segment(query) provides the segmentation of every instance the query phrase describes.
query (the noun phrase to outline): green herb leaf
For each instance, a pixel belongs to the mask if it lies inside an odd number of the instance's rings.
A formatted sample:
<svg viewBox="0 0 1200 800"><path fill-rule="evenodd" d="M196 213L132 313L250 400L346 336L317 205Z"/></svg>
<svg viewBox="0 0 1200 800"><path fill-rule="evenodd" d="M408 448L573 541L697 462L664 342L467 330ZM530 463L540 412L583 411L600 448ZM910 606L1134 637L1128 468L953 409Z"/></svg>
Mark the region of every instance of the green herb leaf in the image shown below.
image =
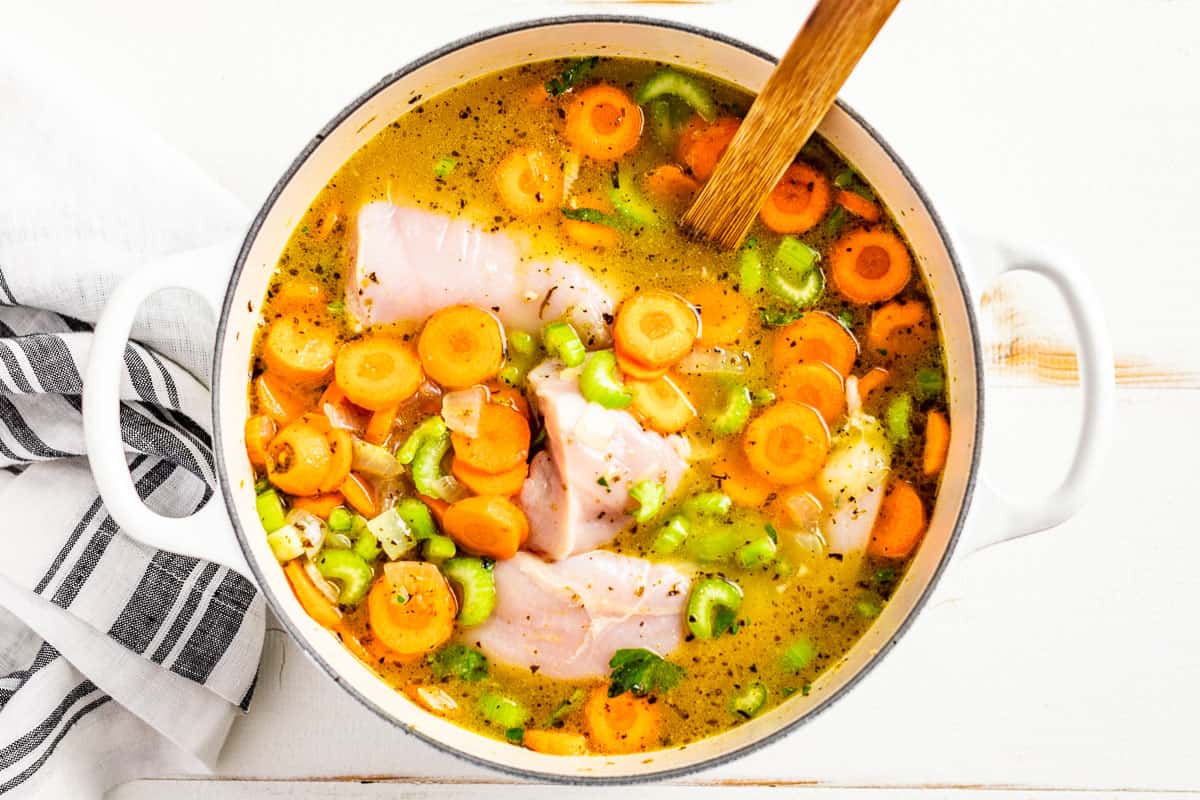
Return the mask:
<svg viewBox="0 0 1200 800"><path fill-rule="evenodd" d="M547 92L552 96L556 97L564 93L585 76L595 67L599 60L599 56L592 56L571 62L557 77L547 80L544 85Z"/></svg>
<svg viewBox="0 0 1200 800"><path fill-rule="evenodd" d="M548 717L545 728L562 727L564 718L581 707L586 697L586 694L583 689L576 689L569 697L561 702Z"/></svg>
<svg viewBox="0 0 1200 800"><path fill-rule="evenodd" d="M524 728L518 727L510 728L505 731L505 736L508 741L519 744L523 741L524 733L525 733Z"/></svg>
<svg viewBox="0 0 1200 800"><path fill-rule="evenodd" d="M643 648L635 649L618 649L608 664L612 670L608 695L614 697L626 692L631 692L639 697L656 692L665 692L676 686L686 674L683 668L665 660L654 652Z"/></svg>
<svg viewBox="0 0 1200 800"><path fill-rule="evenodd" d="M760 308L759 313L763 324L769 327L779 327L795 321L804 315L804 311L799 309L791 309L772 306L773 307Z"/></svg>
<svg viewBox="0 0 1200 800"><path fill-rule="evenodd" d="M460 644L452 644L430 657L429 662L433 673L439 680L448 677L455 677L468 682L477 682L488 675L488 663L486 657L478 651Z"/></svg>
<svg viewBox="0 0 1200 800"><path fill-rule="evenodd" d="M616 227L620 224L617 219L596 209L587 207L575 208L564 207L560 209L565 218L572 220L604 225L610 227Z"/></svg>

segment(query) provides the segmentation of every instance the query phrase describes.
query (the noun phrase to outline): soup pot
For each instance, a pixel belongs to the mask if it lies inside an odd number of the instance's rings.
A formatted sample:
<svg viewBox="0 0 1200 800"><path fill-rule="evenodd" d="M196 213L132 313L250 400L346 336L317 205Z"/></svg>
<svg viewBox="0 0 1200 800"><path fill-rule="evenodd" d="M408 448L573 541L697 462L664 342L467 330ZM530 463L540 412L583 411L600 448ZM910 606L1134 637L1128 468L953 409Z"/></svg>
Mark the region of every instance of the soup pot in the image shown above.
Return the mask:
<svg viewBox="0 0 1200 800"><path fill-rule="evenodd" d="M476 734L426 712L386 684L301 609L267 543L255 509L254 479L243 442L249 368L258 311L277 261L298 219L338 168L382 128L426 99L478 76L523 63L592 53L663 61L707 73L753 92L761 88L775 61L769 54L715 33L663 21L625 17L581 16L539 20L484 32L436 50L388 76L351 103L311 140L275 186L236 252L227 249L233 275L212 268L219 251L182 256L135 273L116 290L96 329L83 400L87 445L95 479L110 513L128 535L155 547L216 561L243 573L260 587L283 626L306 652L352 696L384 718L433 745L477 763L526 777L577 782L619 782L674 776L722 763L787 733L835 702L878 662L917 615L967 527L976 546L1041 530L1063 521L1077 510L1095 477L1108 440L1114 397L1113 361L1097 301L1067 261L995 251L971 264L974 278L968 283L953 242L915 178L877 132L842 102L831 109L818 131L862 174L901 223L932 294L946 350L952 436L942 484L927 533L907 573L881 615L840 664L820 677L807 696L795 696L775 709L722 734L678 748L635 755L559 757L540 754ZM1081 431L1072 465L1063 483L1043 499L1018 502L991 493L979 480L984 409L983 365L974 309L980 293L1001 271L1027 269L1047 276L1062 293L1078 337L1084 398ZM138 499L124 459L117 414L122 355L137 308L151 293L176 286L204 294L220 312L213 361L212 422L221 496L190 518L170 519L150 511Z"/></svg>

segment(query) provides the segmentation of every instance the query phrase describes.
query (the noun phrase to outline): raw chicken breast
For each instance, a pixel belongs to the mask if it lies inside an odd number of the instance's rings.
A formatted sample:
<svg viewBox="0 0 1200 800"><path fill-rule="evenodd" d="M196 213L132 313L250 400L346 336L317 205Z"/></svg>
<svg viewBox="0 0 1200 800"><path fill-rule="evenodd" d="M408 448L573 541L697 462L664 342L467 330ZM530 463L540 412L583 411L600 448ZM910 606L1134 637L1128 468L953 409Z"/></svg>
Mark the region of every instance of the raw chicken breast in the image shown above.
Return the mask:
<svg viewBox="0 0 1200 800"><path fill-rule="evenodd" d="M611 541L619 531L631 523L629 489L632 484L646 479L665 484L669 496L677 487L688 465L685 457L687 442L678 435L666 437L645 429L626 411L608 409L585 400L578 389L577 370L563 370L560 363L551 359L531 372L527 378L547 432L549 449L535 457L519 500L530 522L529 547L555 560L594 549Z"/></svg>
<svg viewBox="0 0 1200 800"><path fill-rule="evenodd" d="M559 260L544 262L523 259L516 242L505 233L489 232L470 222L427 211L374 201L360 209L357 222L357 250L352 273L347 281L347 306L364 326L423 318L440 308L461 303L494 310L507 327L534 333L546 322L564 317L572 321L584 339L603 344L610 338L603 317L612 314L614 303L608 291L584 267Z"/></svg>
<svg viewBox="0 0 1200 800"><path fill-rule="evenodd" d="M489 620L466 632L466 639L481 648L490 658L524 668L538 667L538 674L561 679L601 678L608 674L608 663L616 650L623 648L647 648L665 657L681 643L684 633L684 612L690 584L689 577L670 565L598 550L550 564L525 551L495 565L497 605Z"/></svg>

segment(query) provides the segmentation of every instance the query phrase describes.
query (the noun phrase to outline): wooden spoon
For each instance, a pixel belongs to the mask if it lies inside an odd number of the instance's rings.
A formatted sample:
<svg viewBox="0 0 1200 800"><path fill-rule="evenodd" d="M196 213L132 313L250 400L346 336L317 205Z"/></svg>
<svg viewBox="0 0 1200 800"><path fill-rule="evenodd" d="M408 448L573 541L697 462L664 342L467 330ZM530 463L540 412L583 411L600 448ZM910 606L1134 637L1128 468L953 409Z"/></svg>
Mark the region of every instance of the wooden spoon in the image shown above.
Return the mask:
<svg viewBox="0 0 1200 800"><path fill-rule="evenodd" d="M765 199L834 102L836 94L900 0L820 0L760 92L712 174L679 223L686 234L709 240L722 248L733 249L741 243Z"/></svg>

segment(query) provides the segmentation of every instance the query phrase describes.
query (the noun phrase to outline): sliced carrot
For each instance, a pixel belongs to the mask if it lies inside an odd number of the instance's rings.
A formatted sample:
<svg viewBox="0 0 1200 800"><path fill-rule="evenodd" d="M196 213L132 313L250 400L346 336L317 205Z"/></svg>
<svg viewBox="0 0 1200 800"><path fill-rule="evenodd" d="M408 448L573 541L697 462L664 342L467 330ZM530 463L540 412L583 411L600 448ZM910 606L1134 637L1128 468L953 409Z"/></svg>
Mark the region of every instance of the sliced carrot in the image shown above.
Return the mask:
<svg viewBox="0 0 1200 800"><path fill-rule="evenodd" d="M628 692L609 698L605 687L597 687L591 693L584 707L584 716L589 738L594 748L601 752L615 754L640 752L651 748L657 743L661 726L661 713L657 704L648 697L638 697Z"/></svg>
<svg viewBox="0 0 1200 800"><path fill-rule="evenodd" d="M818 410L827 423L832 424L846 412L846 398L843 378L834 368L823 362L817 361L801 361L789 365L780 372L777 385L778 396L783 399L806 404Z"/></svg>
<svg viewBox="0 0 1200 800"><path fill-rule="evenodd" d="M722 117L708 124L700 116L694 116L685 126L681 133L677 147L677 157L699 181L705 181L710 177L717 163L729 144L741 123L740 119L733 117Z"/></svg>
<svg viewBox="0 0 1200 800"><path fill-rule="evenodd" d="M419 499L428 506L435 520L440 527L444 527L444 515L449 506L447 502L438 498L435 498L424 495L418 495Z"/></svg>
<svg viewBox="0 0 1200 800"><path fill-rule="evenodd" d="M873 527L867 551L872 556L897 559L906 557L919 542L926 528L926 517L924 505L917 491L911 484L901 480L893 480L888 488Z"/></svg>
<svg viewBox="0 0 1200 800"><path fill-rule="evenodd" d="M823 311L811 311L776 332L773 347L774 368L780 371L789 364L799 361L821 361L830 365L844 377L848 376L858 356L858 344L853 334L834 317Z"/></svg>
<svg viewBox="0 0 1200 800"><path fill-rule="evenodd" d="M332 459L332 455L328 439L324 432L303 421L296 421L284 427L272 440L267 451L267 471L270 482L288 494L299 496L313 495L319 493Z"/></svg>
<svg viewBox="0 0 1200 800"><path fill-rule="evenodd" d="M312 316L288 316L277 318L271 325L263 341L262 358L270 373L290 383L309 387L322 382L332 373L337 350L335 332L329 324L323 324Z"/></svg>
<svg viewBox="0 0 1200 800"><path fill-rule="evenodd" d="M675 433L685 428L698 413L688 397L678 385L668 377L664 376L653 381L629 380L626 385L633 395L633 400L629 410L647 427L662 434Z"/></svg>
<svg viewBox="0 0 1200 800"><path fill-rule="evenodd" d="M491 495L509 497L520 493L528 473L528 465L522 462L510 470L499 473L489 473L478 470L465 463L456 456L452 461L452 472L468 489L478 495Z"/></svg>
<svg viewBox="0 0 1200 800"><path fill-rule="evenodd" d="M529 402L523 392L513 387L493 380L487 384L490 394L491 402L507 406L518 412L527 419L531 418L531 410Z"/></svg>
<svg viewBox="0 0 1200 800"><path fill-rule="evenodd" d="M378 445L383 444L391 433L400 408L398 403L373 412L369 420L363 437L367 442Z"/></svg>
<svg viewBox="0 0 1200 800"><path fill-rule="evenodd" d="M776 232L784 234L803 233L816 225L829 210L831 198L830 184L823 174L807 164L795 163L788 168L784 175L769 194L760 210L760 218L767 227Z"/></svg>
<svg viewBox="0 0 1200 800"><path fill-rule="evenodd" d="M874 367L862 375L858 380L858 390L860 401L865 407L872 394L882 388L887 382L890 376L889 370L880 367Z"/></svg>
<svg viewBox="0 0 1200 800"><path fill-rule="evenodd" d="M455 456L465 464L480 471L493 474L506 472L527 460L530 442L530 429L528 420L508 406L490 403L481 408L477 434L474 438L455 430L451 435Z"/></svg>
<svg viewBox="0 0 1200 800"><path fill-rule="evenodd" d="M699 324L696 312L690 304L677 294L661 290L642 290L623 302L617 314L613 332L614 342L626 355L652 368L664 367L675 363L691 350L699 333Z"/></svg>
<svg viewBox="0 0 1200 800"><path fill-rule="evenodd" d="M878 222L881 217L881 211L877 205L853 191L843 189L839 189L836 194L836 203L847 211L870 223Z"/></svg>
<svg viewBox="0 0 1200 800"><path fill-rule="evenodd" d="M918 354L931 345L935 338L927 305L920 301L901 302L893 301L875 310L868 327L867 346L881 355L894 356L909 356Z"/></svg>
<svg viewBox="0 0 1200 800"><path fill-rule="evenodd" d="M587 755L587 739L581 734L564 731L532 729L525 731L522 740L522 744L533 751L546 754L563 756L582 755Z"/></svg>
<svg viewBox="0 0 1200 800"><path fill-rule="evenodd" d="M322 413L316 412L309 412L302 415L298 421L315 429L328 436L329 433L333 430L332 425L328 417Z"/></svg>
<svg viewBox="0 0 1200 800"><path fill-rule="evenodd" d="M450 504L444 515L444 530L456 543L469 552L498 559L507 559L513 557L528 536L529 530L528 520L522 510L505 497L493 496L473 496Z"/></svg>
<svg viewBox="0 0 1200 800"><path fill-rule="evenodd" d="M912 274L911 258L905 244L895 233L879 228L860 228L844 234L830 246L830 269L833 282L841 293L853 302L865 304L886 301L898 294L908 283Z"/></svg>
<svg viewBox="0 0 1200 800"><path fill-rule="evenodd" d="M736 505L747 508L760 508L766 505L776 491L776 485L764 478L750 466L742 449L738 447L732 449L712 465L712 476L716 478L721 489Z"/></svg>
<svg viewBox="0 0 1200 800"><path fill-rule="evenodd" d="M830 445L829 429L820 414L812 407L783 399L768 408L748 425L743 436L743 447L749 464L763 477L780 484L795 484L813 477L825 462Z"/></svg>
<svg viewBox="0 0 1200 800"><path fill-rule="evenodd" d="M619 232L609 225L568 218L564 218L561 224L564 234L575 243L586 248L602 250L616 246L620 240ZM589 196L571 198L570 207L574 209L591 209L604 213L612 212L611 205L601 198Z"/></svg>
<svg viewBox="0 0 1200 800"><path fill-rule="evenodd" d="M280 425L286 425L298 418L310 407L310 401L306 392L298 392L289 388L281 381L265 373L258 376L254 382L255 396L259 413L264 414Z"/></svg>
<svg viewBox="0 0 1200 800"><path fill-rule="evenodd" d="M644 120L640 106L622 90L609 84L599 83L571 96L566 111L565 139L582 155L599 161L616 161L636 147L642 131Z"/></svg>
<svg viewBox="0 0 1200 800"><path fill-rule="evenodd" d="M741 337L746 328L750 318L751 308L746 298L740 293L727 286L715 283L701 283L689 292L688 298L692 304L698 308L701 320L698 343L702 346L721 346L731 344Z"/></svg>
<svg viewBox="0 0 1200 800"><path fill-rule="evenodd" d="M497 167L496 176L497 189L503 204L513 216L521 218L533 217L561 208L563 193L563 174L561 165L543 151L526 147L510 153Z"/></svg>
<svg viewBox="0 0 1200 800"><path fill-rule="evenodd" d="M293 559L284 566L284 571L293 592L302 607L309 616L324 627L332 629L341 622L341 610L332 603L325 596L312 582L299 559Z"/></svg>
<svg viewBox="0 0 1200 800"><path fill-rule="evenodd" d="M933 410L926 415L925 442L923 457L923 473L927 476L934 476L941 472L945 464L948 450L950 435L950 427L947 418L941 411Z"/></svg>
<svg viewBox="0 0 1200 800"><path fill-rule="evenodd" d="M353 440L348 431L338 428L332 428L326 434L331 455L329 468L319 488L321 492L331 492L341 487L349 475L353 460Z"/></svg>
<svg viewBox="0 0 1200 800"><path fill-rule="evenodd" d="M365 478L351 471L342 483L340 490L344 497L347 504L364 517L372 519L380 512L378 495L373 487Z"/></svg>
<svg viewBox="0 0 1200 800"><path fill-rule="evenodd" d="M301 314L310 314L324 310L329 301L325 288L315 281L304 279L292 279L280 284L272 296L272 309L277 313L286 315Z"/></svg>
<svg viewBox="0 0 1200 800"><path fill-rule="evenodd" d="M446 388L460 389L483 383L495 377L504 361L504 333L500 322L493 314L472 306L461 305L444 308L434 313L426 322L418 341L418 354L425 373L438 384Z"/></svg>
<svg viewBox="0 0 1200 800"><path fill-rule="evenodd" d="M678 166L674 164L664 164L653 169L644 176L642 182L643 187L647 194L661 202L673 204L681 204L691 199L700 187L699 182L687 174Z"/></svg>
<svg viewBox="0 0 1200 800"><path fill-rule="evenodd" d="M259 469L265 469L267 461L267 449L271 440L278 430L277 423L270 416L259 414L248 418L244 427L244 435L248 458L252 466Z"/></svg>
<svg viewBox="0 0 1200 800"><path fill-rule="evenodd" d="M437 567L432 563L413 561L399 561L386 564L384 574L372 587L367 602L369 623L372 631L381 643L394 652L406 656L417 655L431 651L447 641L453 635L457 613L457 601L451 588Z"/></svg>
<svg viewBox="0 0 1200 800"><path fill-rule="evenodd" d="M618 347L614 350L619 370L630 378L642 381L654 381L664 376L670 371L671 365L660 367L650 367L631 357Z"/></svg>
<svg viewBox="0 0 1200 800"><path fill-rule="evenodd" d="M398 339L386 336L370 335L343 345L336 355L335 373L337 382L351 402L372 411L398 404L414 395L425 378L420 361L412 349Z"/></svg>
<svg viewBox="0 0 1200 800"><path fill-rule="evenodd" d="M305 497L297 497L292 500L292 508L306 511L322 519L327 520L331 512L336 508L343 505L345 501L343 496L339 491Z"/></svg>

